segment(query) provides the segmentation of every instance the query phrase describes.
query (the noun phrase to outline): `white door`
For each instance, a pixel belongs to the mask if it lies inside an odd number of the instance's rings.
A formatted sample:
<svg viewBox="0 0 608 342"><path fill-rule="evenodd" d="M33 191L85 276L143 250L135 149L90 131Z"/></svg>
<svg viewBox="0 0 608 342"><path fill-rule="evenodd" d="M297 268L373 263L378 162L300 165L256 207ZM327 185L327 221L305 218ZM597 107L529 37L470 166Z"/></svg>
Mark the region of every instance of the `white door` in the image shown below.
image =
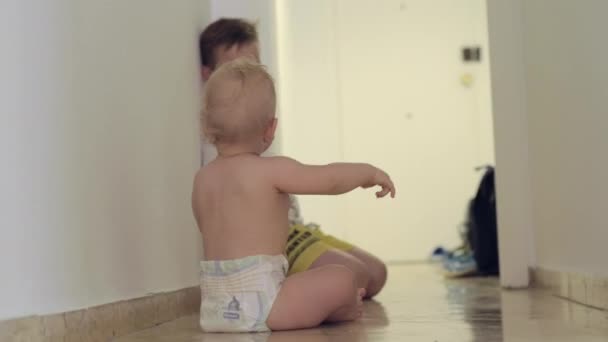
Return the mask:
<svg viewBox="0 0 608 342"><path fill-rule="evenodd" d="M377 200L371 192L360 191L347 195L344 219L346 239L386 260L418 260L426 258L437 244L446 244L451 247L459 243L457 225L463 220L468 199L473 195L479 176L473 170L480 161L480 151L486 149L482 144L493 144L480 138L480 129L490 129L489 125L480 127L480 115L491 115L480 109L474 76L472 86L466 87L461 80L464 73L478 74L479 65L463 63L460 50L465 44L481 45L476 31L483 17L483 0L416 0L402 1L338 0L335 14L339 99L342 116L344 160L368 161L385 169L392 177L398 189L396 200ZM488 51L482 50L482 62Z"/></svg>

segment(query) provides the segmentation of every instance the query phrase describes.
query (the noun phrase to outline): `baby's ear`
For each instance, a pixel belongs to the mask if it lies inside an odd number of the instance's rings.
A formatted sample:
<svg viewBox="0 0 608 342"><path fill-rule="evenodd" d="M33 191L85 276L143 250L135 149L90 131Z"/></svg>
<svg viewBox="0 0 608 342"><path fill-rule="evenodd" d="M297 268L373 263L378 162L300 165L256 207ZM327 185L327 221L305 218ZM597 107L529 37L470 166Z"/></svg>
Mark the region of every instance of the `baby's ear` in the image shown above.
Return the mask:
<svg viewBox="0 0 608 342"><path fill-rule="evenodd" d="M208 81L213 71L210 67L206 66L202 66L201 71L201 76L204 82Z"/></svg>
<svg viewBox="0 0 608 342"><path fill-rule="evenodd" d="M278 122L278 120L275 116L269 123L266 129L264 136L264 140L265 142L270 144L274 139Z"/></svg>

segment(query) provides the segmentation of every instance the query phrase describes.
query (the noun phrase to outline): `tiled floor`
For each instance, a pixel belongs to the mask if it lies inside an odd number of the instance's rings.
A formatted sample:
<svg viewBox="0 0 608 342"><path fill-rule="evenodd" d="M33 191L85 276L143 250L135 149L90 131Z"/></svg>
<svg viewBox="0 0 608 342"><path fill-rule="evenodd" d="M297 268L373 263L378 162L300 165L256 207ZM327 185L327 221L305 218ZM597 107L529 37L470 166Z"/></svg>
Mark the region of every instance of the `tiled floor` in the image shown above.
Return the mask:
<svg viewBox="0 0 608 342"><path fill-rule="evenodd" d="M391 266L389 283L375 301L365 303L364 318L357 322L323 327L316 329L268 334L203 334L199 329L197 316L187 317L116 340L122 342L153 341L228 341L241 342L258 341L281 342L286 341L309 342L342 341L418 341L441 342L471 341L478 342L507 341L511 342L536 341L566 341L571 342L608 341L608 312L592 309L557 298L540 291L500 291L497 279L444 280L433 266L425 265Z"/></svg>

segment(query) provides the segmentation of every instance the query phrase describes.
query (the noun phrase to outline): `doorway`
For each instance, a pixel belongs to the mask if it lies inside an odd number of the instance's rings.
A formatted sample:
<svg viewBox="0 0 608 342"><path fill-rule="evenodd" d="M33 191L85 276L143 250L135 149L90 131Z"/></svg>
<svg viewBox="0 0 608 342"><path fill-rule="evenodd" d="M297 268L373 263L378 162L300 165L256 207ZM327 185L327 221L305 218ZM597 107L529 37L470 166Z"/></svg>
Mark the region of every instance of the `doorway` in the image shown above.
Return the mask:
<svg viewBox="0 0 608 342"><path fill-rule="evenodd" d="M280 3L277 8L278 50L283 153L305 162L359 161L372 163L386 170L392 177L399 191L396 200L377 200L370 191L356 191L340 198L301 197L304 219L321 223L325 231L340 236L387 261L409 261L425 259L438 243L452 248L460 243L457 227L463 221L468 201L473 195L480 177L474 170L476 166L494 163L485 2L481 0L458 1L454 0L385 0L372 2L364 0L313 1Z"/></svg>

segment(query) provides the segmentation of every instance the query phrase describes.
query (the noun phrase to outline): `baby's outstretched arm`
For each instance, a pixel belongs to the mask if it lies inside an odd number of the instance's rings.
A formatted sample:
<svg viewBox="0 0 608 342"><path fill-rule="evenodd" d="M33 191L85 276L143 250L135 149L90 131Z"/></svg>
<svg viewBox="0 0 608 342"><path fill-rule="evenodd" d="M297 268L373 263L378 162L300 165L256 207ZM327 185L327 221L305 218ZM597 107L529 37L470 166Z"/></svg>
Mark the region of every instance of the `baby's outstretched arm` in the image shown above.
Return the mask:
<svg viewBox="0 0 608 342"><path fill-rule="evenodd" d="M285 157L274 157L269 159L270 167L274 184L279 191L292 194L320 194L335 195L349 192L359 187L368 188L375 186L381 186L382 190L376 193L377 197L383 197L390 193L391 197L395 197L395 188L389 176L383 171L369 164L353 163L336 163L325 165L306 165Z"/></svg>

